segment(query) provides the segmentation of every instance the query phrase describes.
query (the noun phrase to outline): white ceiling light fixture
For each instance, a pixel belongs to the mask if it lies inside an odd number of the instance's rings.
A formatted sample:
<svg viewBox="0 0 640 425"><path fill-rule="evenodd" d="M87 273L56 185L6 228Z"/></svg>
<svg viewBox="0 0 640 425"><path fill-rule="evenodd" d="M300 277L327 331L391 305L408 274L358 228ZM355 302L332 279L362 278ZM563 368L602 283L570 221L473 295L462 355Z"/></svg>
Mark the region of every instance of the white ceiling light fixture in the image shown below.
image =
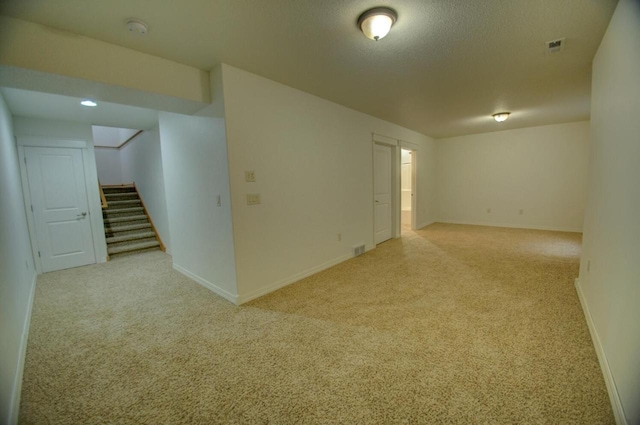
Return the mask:
<svg viewBox="0 0 640 425"><path fill-rule="evenodd" d="M502 122L506 121L509 117L510 116L510 112L499 112L501 113L496 113L492 115L496 122Z"/></svg>
<svg viewBox="0 0 640 425"><path fill-rule="evenodd" d="M88 107L96 107L97 105L98 104L94 101L89 99L85 99L80 102L81 105Z"/></svg>
<svg viewBox="0 0 640 425"><path fill-rule="evenodd" d="M377 41L385 37L389 32L392 26L397 21L397 15L395 11L389 8L383 7L366 10L358 19L358 25L366 37L372 40Z"/></svg>
<svg viewBox="0 0 640 425"><path fill-rule="evenodd" d="M146 23L141 20L137 19L129 19L126 24L127 28L129 32L141 35L145 35L148 31L148 27Z"/></svg>

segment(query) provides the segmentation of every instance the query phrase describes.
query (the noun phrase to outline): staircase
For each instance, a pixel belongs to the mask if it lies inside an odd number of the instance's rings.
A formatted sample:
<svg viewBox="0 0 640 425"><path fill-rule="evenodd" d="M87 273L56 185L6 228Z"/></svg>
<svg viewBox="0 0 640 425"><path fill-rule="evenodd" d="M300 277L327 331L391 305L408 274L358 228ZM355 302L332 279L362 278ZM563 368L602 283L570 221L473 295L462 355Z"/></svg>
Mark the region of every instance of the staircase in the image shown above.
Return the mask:
<svg viewBox="0 0 640 425"><path fill-rule="evenodd" d="M118 256L159 249L164 251L164 247L157 233L134 184L117 186L100 186L104 194L103 215L108 257Z"/></svg>

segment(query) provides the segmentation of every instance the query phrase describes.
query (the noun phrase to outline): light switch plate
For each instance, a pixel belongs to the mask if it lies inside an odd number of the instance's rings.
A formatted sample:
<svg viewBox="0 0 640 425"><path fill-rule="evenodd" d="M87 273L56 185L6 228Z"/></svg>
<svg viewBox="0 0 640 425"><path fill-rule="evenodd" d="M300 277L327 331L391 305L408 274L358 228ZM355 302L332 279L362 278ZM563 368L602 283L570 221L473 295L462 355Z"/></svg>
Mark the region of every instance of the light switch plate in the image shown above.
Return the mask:
<svg viewBox="0 0 640 425"><path fill-rule="evenodd" d="M260 194L248 194L246 195L247 199L247 205L257 205L261 203L260 196Z"/></svg>

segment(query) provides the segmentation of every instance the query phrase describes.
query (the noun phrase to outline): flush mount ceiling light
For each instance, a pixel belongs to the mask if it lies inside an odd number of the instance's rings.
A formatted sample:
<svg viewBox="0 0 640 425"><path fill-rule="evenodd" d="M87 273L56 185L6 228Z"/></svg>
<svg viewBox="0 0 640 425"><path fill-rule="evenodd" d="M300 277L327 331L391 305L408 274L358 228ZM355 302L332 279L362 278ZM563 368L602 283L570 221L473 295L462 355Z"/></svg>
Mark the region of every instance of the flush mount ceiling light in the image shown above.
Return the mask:
<svg viewBox="0 0 640 425"><path fill-rule="evenodd" d="M128 30L132 33L138 34L140 35L144 35L148 32L148 28L147 24L142 21L138 19L129 19L126 24Z"/></svg>
<svg viewBox="0 0 640 425"><path fill-rule="evenodd" d="M503 122L507 120L509 118L510 112L501 112L492 115L496 122Z"/></svg>
<svg viewBox="0 0 640 425"><path fill-rule="evenodd" d="M85 100L80 101L81 105L89 107L96 107L97 105L97 103L89 99L85 99Z"/></svg>
<svg viewBox="0 0 640 425"><path fill-rule="evenodd" d="M365 11L358 19L358 25L359 27L367 38L377 41L386 36L389 32L392 26L397 20L397 13L391 9L383 7L375 8Z"/></svg>

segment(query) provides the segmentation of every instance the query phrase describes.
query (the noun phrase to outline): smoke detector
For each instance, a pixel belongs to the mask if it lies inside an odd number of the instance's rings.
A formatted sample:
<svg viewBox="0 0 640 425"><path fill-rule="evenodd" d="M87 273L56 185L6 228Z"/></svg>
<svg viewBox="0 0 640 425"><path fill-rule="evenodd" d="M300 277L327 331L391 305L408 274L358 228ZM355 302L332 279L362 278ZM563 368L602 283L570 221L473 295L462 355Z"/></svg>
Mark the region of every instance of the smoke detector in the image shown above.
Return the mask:
<svg viewBox="0 0 640 425"><path fill-rule="evenodd" d="M557 40L548 41L546 44L546 52L549 53L557 53L563 50L564 47L566 43L566 38L555 39Z"/></svg>
<svg viewBox="0 0 640 425"><path fill-rule="evenodd" d="M148 32L148 28L147 24L142 21L138 19L129 19L126 24L128 31L139 35L144 35Z"/></svg>

